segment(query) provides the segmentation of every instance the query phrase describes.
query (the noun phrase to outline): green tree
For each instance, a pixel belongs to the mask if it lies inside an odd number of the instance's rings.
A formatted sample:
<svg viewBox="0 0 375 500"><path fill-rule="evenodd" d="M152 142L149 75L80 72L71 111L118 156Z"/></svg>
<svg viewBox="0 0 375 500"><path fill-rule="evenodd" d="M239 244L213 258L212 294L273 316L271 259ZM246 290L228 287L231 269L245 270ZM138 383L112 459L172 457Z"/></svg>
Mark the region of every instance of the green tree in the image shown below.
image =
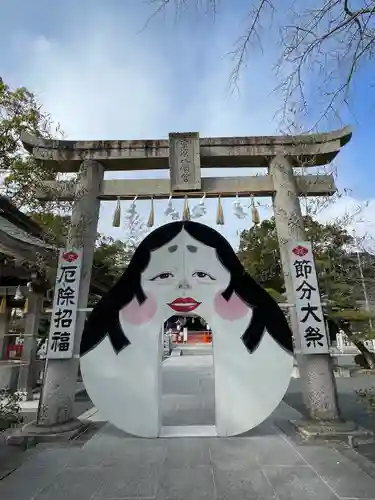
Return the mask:
<svg viewBox="0 0 375 500"><path fill-rule="evenodd" d="M240 237L238 256L245 268L253 278L261 284L264 288L271 289L280 294L284 292L284 282L281 267L280 255L275 223L274 217L272 219L262 221L261 225L253 226L251 229L242 231Z"/></svg>
<svg viewBox="0 0 375 500"><path fill-rule="evenodd" d="M99 234L97 239L95 253L94 252L93 274L93 278L101 275L110 278L114 281L123 273L131 258L133 253L133 248L125 242L108 237Z"/></svg>
<svg viewBox="0 0 375 500"><path fill-rule="evenodd" d="M20 141L20 133L27 132L37 137L52 137L52 132L55 134L59 133L59 126L53 130L50 118L47 114L43 113L40 105L33 94L23 87L12 89L0 78L0 168L6 175L4 182L4 194L9 197L18 208L30 211L49 212L56 204L52 202L41 205L35 195L35 190L43 180L55 180L57 174L46 167L43 162L38 162L31 156L26 154Z"/></svg>
<svg viewBox="0 0 375 500"><path fill-rule="evenodd" d="M42 181L57 179L57 173L45 167L43 162L35 160L31 155L27 155L23 149L20 139L21 133L27 132L37 137L52 137L52 124L48 115L42 112L41 107L33 94L23 87L12 89L0 78L0 168L6 175L4 183L5 195L9 197L14 204L34 219L43 229L49 242L59 247L64 246L68 235L70 220L71 203L47 202L40 202L35 195L35 191ZM137 232L140 223L134 225L128 244L98 234L94 260L93 279L108 276L112 280L121 273L128 262L135 247L135 243L132 238Z"/></svg>
<svg viewBox="0 0 375 500"><path fill-rule="evenodd" d="M67 238L70 224L70 214L61 214L50 212L48 213L44 211L34 211L27 214L42 227L44 231L49 242L53 243L57 246L61 247L64 246Z"/></svg>
<svg viewBox="0 0 375 500"><path fill-rule="evenodd" d="M338 224L321 224L307 215L304 219L307 238L312 244L322 301L326 303L325 309L329 318L335 322L337 326L343 330L362 353L369 367L375 367L375 357L364 345L362 341L371 338L375 338L375 331L368 327L372 314L366 311L359 305L359 301L363 301L363 285L358 266L357 255L349 250L354 238L343 228ZM274 217L241 233L238 256L246 269L264 288L269 289L274 296L285 292L284 283L281 267L279 247ZM364 262L364 273L368 283L375 283L375 257L368 256Z"/></svg>
<svg viewBox="0 0 375 500"><path fill-rule="evenodd" d="M321 291L323 295L334 299L334 295L338 294L343 301L343 296L347 297L349 293L352 298L352 292L350 285L346 286L347 275L353 272L353 265L348 269L348 263L353 263L345 247L350 245L354 239L345 230L336 224L321 224L309 216L305 216L304 221L306 237L312 244ZM284 282L281 265L279 246L276 230L275 218L264 220L261 224L241 232L238 256L246 269L263 287L273 289L279 293L285 293Z"/></svg>

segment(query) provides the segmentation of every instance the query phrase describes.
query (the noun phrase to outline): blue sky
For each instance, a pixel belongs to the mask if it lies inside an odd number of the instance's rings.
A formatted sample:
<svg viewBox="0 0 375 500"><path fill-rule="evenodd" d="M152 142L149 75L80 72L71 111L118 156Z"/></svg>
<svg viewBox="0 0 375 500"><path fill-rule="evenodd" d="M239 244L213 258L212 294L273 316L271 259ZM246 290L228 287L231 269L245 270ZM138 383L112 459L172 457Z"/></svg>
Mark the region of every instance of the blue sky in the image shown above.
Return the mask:
<svg viewBox="0 0 375 500"><path fill-rule="evenodd" d="M281 105L279 96L272 91L277 83L272 67L277 55L276 31L265 28L266 42L263 52L253 51L243 72L238 92L229 93L227 83L233 64L230 57L225 57L246 26L247 0L223 0L214 23L212 16L203 16L194 9L176 18L172 10L152 20L146 29L142 29L154 8L141 0L90 0L55 2L44 0L0 0L0 38L2 49L0 56L0 73L7 83L26 86L35 93L54 120L60 123L68 139L116 139L164 138L172 131L199 131L201 136L260 135L278 133L278 124L273 115ZM344 120L353 126L354 135L351 143L344 148L337 161L338 187L351 189L350 195L326 211L324 217L336 216L367 200L370 207L363 216L368 228L372 228L375 191L372 145L375 139L374 114L370 76L364 69L354 88L351 113L344 113ZM225 209L231 223L222 230L232 241L237 230L249 225L248 221L232 221L230 200L225 200ZM122 237L109 227L114 205L108 203L103 208L99 227L112 235ZM215 217L215 205L213 201L209 205L209 216L203 221L213 225ZM163 205L157 204L158 223L163 222ZM139 209L143 216L147 216L147 203L143 202ZM220 169L218 175L238 174ZM252 174L242 170L240 174Z"/></svg>

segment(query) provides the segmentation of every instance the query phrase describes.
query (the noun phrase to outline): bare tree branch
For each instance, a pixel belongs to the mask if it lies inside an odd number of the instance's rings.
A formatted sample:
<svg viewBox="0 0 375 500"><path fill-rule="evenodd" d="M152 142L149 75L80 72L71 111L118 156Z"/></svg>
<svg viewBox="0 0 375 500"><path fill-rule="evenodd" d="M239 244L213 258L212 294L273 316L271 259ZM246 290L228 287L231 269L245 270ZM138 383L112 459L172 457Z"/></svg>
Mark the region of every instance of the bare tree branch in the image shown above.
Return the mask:
<svg viewBox="0 0 375 500"><path fill-rule="evenodd" d="M279 81L274 90L281 93L283 104L279 114L283 123L309 118L309 130L318 129L325 120L333 118L340 121L341 107L350 105L350 94L352 83L360 67L371 62L375 54L375 0L317 0L308 8L304 2L293 0L250 0L246 32L237 38L233 51L229 52L234 62L234 66L229 76L230 87L237 87L241 73L255 49L262 50L270 31L263 30L264 24L270 22L279 29L279 58L275 69ZM150 19L171 6L178 10L193 5L204 5L218 16L218 0L149 0L157 7Z"/></svg>
<svg viewBox="0 0 375 500"><path fill-rule="evenodd" d="M254 42L261 48L262 46L261 37L259 32L262 16L267 10L267 8L273 10L273 6L270 0L260 0L258 4L251 11L248 16L250 20L249 27L245 35L239 38L236 44L237 47L231 54L235 64L230 76L230 84L237 85L240 75L241 70L247 60L249 46Z"/></svg>

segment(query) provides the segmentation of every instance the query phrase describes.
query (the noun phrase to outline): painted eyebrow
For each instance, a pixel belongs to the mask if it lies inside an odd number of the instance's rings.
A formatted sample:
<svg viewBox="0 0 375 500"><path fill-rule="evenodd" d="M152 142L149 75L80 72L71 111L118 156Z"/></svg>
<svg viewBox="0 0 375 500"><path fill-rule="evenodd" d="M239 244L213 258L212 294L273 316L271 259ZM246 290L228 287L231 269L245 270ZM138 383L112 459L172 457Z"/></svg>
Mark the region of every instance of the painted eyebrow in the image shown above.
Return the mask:
<svg viewBox="0 0 375 500"><path fill-rule="evenodd" d="M188 251L192 253L196 253L198 249L196 246L191 245L187 245L187 247Z"/></svg>
<svg viewBox="0 0 375 500"><path fill-rule="evenodd" d="M179 245L173 245L169 247L168 246L168 250L170 253L174 253L177 250L178 246Z"/></svg>

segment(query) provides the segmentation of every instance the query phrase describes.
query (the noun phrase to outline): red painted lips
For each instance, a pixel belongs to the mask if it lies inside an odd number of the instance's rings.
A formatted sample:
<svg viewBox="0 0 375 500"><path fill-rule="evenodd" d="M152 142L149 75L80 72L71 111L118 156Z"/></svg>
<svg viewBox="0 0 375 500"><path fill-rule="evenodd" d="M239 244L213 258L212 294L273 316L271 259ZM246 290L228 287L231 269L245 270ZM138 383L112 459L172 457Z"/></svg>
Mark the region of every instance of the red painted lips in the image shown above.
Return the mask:
<svg viewBox="0 0 375 500"><path fill-rule="evenodd" d="M168 304L174 311L183 313L184 312L190 312L196 309L201 303L190 297L185 297L187 298L178 298L173 301L173 302Z"/></svg>

